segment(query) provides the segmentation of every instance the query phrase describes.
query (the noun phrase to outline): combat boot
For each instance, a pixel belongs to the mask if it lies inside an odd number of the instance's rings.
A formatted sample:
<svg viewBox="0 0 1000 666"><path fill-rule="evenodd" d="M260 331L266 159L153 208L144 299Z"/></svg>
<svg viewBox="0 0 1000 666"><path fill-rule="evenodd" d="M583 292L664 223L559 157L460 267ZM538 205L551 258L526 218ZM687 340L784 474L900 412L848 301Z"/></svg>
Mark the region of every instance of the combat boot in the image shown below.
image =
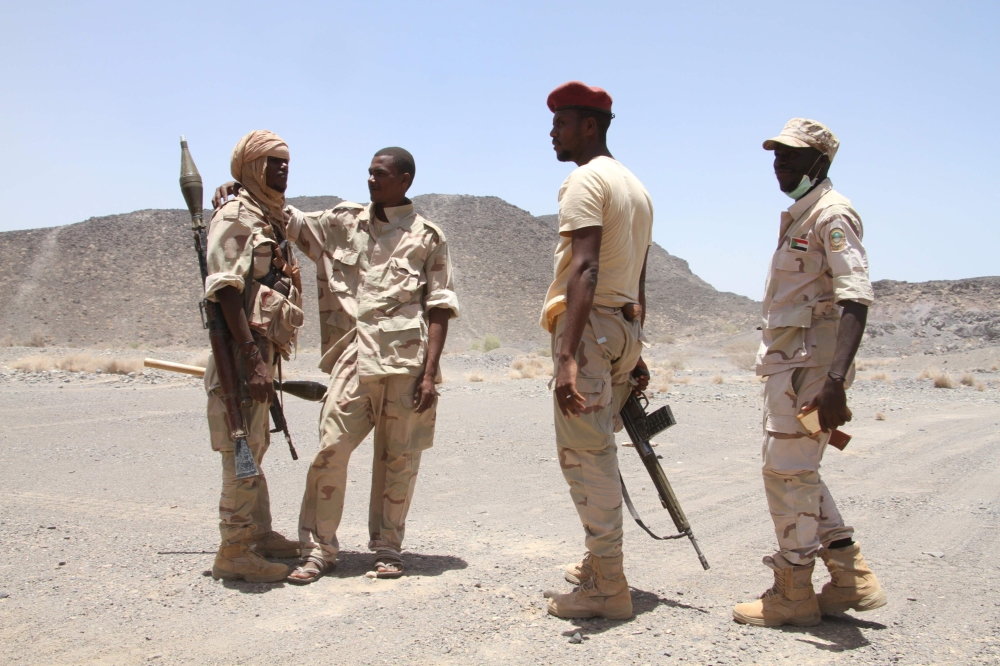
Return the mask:
<svg viewBox="0 0 1000 666"><path fill-rule="evenodd" d="M296 541L292 541L274 531L272 531L258 535L256 534L251 538L250 545L253 551L262 557L285 558L298 558L301 554L301 543Z"/></svg>
<svg viewBox="0 0 1000 666"><path fill-rule="evenodd" d="M550 595L548 602L548 613L561 618L582 618L601 617L609 619L628 619L633 615L633 609L629 587L622 568L623 556L613 557L591 557L592 575L570 593Z"/></svg>
<svg viewBox="0 0 1000 666"><path fill-rule="evenodd" d="M733 616L736 621L757 626L773 627L789 624L797 626L814 626L820 622L821 616L817 599L813 589L811 578L815 562L805 566L794 566L778 554L763 558L763 563L774 570L774 585L756 601L738 604L734 607Z"/></svg>
<svg viewBox="0 0 1000 666"><path fill-rule="evenodd" d="M211 571L213 579L234 580L242 579L252 583L273 582L284 580L289 575L289 568L283 564L269 562L252 551L247 542L240 542L221 546L218 552Z"/></svg>
<svg viewBox="0 0 1000 666"><path fill-rule="evenodd" d="M593 556L588 550L581 562L566 565L564 577L570 584L578 585L590 578L593 574L592 560Z"/></svg>
<svg viewBox="0 0 1000 666"><path fill-rule="evenodd" d="M819 553L833 579L825 584L817 599L821 612L825 614L841 613L849 609L861 612L877 609L887 604L887 598L879 582L860 552L860 545L855 543L848 547L833 549L822 549Z"/></svg>

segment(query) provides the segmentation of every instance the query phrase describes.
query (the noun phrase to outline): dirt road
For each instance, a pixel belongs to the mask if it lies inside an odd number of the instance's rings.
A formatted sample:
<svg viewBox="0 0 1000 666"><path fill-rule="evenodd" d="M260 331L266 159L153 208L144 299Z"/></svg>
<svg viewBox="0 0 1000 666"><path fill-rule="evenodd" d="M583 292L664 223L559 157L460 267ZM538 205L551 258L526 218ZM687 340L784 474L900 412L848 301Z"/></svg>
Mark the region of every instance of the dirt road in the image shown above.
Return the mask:
<svg viewBox="0 0 1000 666"><path fill-rule="evenodd" d="M1000 390L994 375L985 390L933 388L928 380L893 376L893 382L860 381L852 392L854 440L845 452L829 451L823 474L889 595L889 606L867 614L837 616L812 629L752 629L732 622L731 605L757 595L770 585L770 571L759 563L774 542L760 481L760 384L747 373L728 373L720 385L698 376L655 402L670 401L681 424L658 439L662 461L713 569L703 572L687 541L655 542L626 522L626 566L637 614L628 622L558 620L545 614L543 589L568 590L560 568L583 553L582 532L555 457L548 390L542 380L446 383L440 403L436 444L424 457L406 536L406 577L395 582L366 579L372 556L364 549L371 448L363 444L356 454L341 536L344 552L335 573L308 587L222 583L205 576L217 545L218 459L209 448L202 390L191 380L134 381L120 378L19 378L5 370L0 379L0 655L9 664L280 664L308 662L358 664L630 663L962 664L1000 662L1000 483ZM287 411L302 459L294 463L278 439L265 459L277 529L293 538L306 468L316 446L317 405L288 399ZM670 528L634 451L621 448L622 470L640 510L658 530ZM584 641L568 642L578 630Z"/></svg>

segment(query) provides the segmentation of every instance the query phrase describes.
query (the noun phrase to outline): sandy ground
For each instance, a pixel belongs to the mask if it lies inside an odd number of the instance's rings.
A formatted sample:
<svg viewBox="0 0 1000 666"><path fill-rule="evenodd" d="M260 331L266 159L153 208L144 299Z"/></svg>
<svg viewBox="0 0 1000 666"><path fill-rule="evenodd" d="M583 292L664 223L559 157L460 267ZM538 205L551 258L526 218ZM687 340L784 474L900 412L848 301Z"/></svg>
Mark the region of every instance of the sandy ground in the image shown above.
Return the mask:
<svg viewBox="0 0 1000 666"><path fill-rule="evenodd" d="M215 582L207 575L217 543L218 456L210 451L199 382L157 373L136 376L13 372L13 360L38 350L0 349L0 659L12 664L279 664L326 661L350 664L775 663L952 664L1000 663L1000 566L999 561L1000 374L990 369L1000 356L996 350L873 362L861 377L884 371L887 381L861 379L851 391L853 441L845 452L829 451L822 473L888 593L889 606L867 614L830 617L814 629L741 627L731 620L731 605L756 596L770 585L770 571L759 562L775 542L760 481L760 382L711 351L663 349L656 353L684 359L676 381L652 406L669 401L681 424L658 438L662 462L713 568L703 571L687 541L653 542L626 518L626 566L637 614L631 621L564 621L546 615L542 591L568 589L560 569L583 552L583 535L554 454L550 395L543 380L467 382L463 375L477 366L489 377L502 375L503 361L479 362L475 355L447 359L435 447L425 454L405 540L407 577L393 582L365 579L373 558L365 549L370 441L357 451L341 534L344 551L335 574L307 587ZM316 441L317 405L289 398L286 408L301 459L294 463L279 440L265 460L277 530L294 537L302 484ZM656 530L671 527L633 450L620 448L623 473L639 508ZM971 369L982 388L937 389L917 375L932 362L960 376ZM307 353L288 369L299 377L318 376ZM156 356L190 361L193 352L160 350Z"/></svg>

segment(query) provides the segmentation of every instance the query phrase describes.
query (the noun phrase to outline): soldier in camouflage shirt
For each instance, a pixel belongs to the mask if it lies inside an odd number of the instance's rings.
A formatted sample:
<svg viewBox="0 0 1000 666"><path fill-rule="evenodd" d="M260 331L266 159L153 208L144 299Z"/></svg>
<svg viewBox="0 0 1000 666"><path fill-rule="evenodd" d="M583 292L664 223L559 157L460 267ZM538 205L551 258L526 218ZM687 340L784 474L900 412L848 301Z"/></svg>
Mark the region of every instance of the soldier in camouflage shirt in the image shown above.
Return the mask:
<svg viewBox="0 0 1000 666"><path fill-rule="evenodd" d="M332 374L320 420L321 449L310 467L300 515L300 539L313 545L303 553L307 561L288 578L290 582L311 583L332 568L340 548L336 535L342 516L349 456L374 428L374 464L369 513L370 549L376 553L376 571L381 578L402 576L401 546L422 452L433 444L440 356L446 338L449 319L459 313L446 237L440 228L416 213L406 195L416 169L411 154L400 148L387 148L376 153L369 169L370 205L343 202L330 210L305 214L289 206L288 238L317 264L323 344L320 368ZM232 191L232 184L226 184L216 194L221 197Z"/></svg>

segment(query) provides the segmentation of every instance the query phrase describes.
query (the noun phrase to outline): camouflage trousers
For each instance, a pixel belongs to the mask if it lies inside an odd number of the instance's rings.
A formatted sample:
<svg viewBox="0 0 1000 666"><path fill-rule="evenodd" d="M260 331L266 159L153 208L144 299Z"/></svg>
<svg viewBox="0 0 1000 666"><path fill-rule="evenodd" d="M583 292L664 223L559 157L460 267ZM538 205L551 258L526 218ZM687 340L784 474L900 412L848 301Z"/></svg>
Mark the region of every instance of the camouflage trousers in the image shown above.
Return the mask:
<svg viewBox="0 0 1000 666"><path fill-rule="evenodd" d="M778 553L794 565L807 565L813 562L821 545L827 546L834 541L852 537L854 530L845 524L826 485L820 477L819 468L830 437L829 433L808 436L795 417L802 407L813 399L823 387L829 367L797 368L767 376L764 393L764 438L762 454L764 487L778 542Z"/></svg>
<svg viewBox="0 0 1000 666"><path fill-rule="evenodd" d="M218 383L214 360L211 356L206 367L205 383L208 394L207 415L212 449L221 453L222 461L222 489L219 507L220 522L219 526L223 545L236 543L249 539L254 533L263 534L271 531L271 515L267 482L261 466L263 457L269 446L269 412L267 403L253 402L251 407L243 409L248 445L261 472L259 476L243 479L236 479L234 447L223 402L217 395ZM276 372L275 367L271 368L272 374Z"/></svg>
<svg viewBox="0 0 1000 666"><path fill-rule="evenodd" d="M622 494L614 432L621 427L618 414L630 392L629 375L636 365L641 352L639 321L627 322L618 309L594 307L583 333L576 357L578 365L577 390L586 400L585 412L578 416L564 417L554 396L554 421L559 462L573 502L583 525L586 549L599 557L615 557L621 554L623 541ZM565 315L560 315L556 320L552 336L552 355L556 359L565 323Z"/></svg>
<svg viewBox="0 0 1000 666"><path fill-rule="evenodd" d="M352 453L374 428L373 470L369 504L369 548L377 553L398 556L401 551L406 519L413 495L422 451L432 446L436 414L436 403L423 413L416 413L413 396L418 377L397 375L374 378L359 378L356 348L348 348L334 366L319 423L321 448L309 469L299 520L299 540L313 547L304 549L303 555L318 557L328 562L334 561L340 549L337 534L343 512L349 459Z"/></svg>

